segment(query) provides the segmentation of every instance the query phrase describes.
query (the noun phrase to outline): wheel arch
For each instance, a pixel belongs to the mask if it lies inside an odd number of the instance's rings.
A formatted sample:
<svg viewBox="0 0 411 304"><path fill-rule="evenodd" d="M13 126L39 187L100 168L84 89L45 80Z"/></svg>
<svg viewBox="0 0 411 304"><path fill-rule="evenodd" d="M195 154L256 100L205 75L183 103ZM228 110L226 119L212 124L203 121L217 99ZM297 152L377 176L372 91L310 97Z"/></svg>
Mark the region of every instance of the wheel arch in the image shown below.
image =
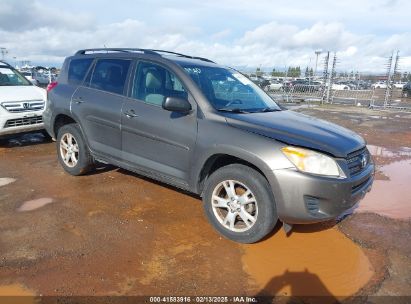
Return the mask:
<svg viewBox="0 0 411 304"><path fill-rule="evenodd" d="M58 130L63 126L68 124L75 123L77 124L84 139L88 146L90 148L89 144L88 139L85 135L85 133L81 124L77 119L73 118L73 116L66 113L60 113L55 116L52 127L53 128L54 136L57 140Z"/></svg>
<svg viewBox="0 0 411 304"><path fill-rule="evenodd" d="M236 155L232 153L214 153L206 159L201 167L201 169L197 175L197 181L196 185L197 187L197 191L202 197L205 182L209 176L217 170L225 166L232 164L242 164L251 168L258 172L268 181L267 175L263 172L267 169L264 164L258 163L256 166L255 162L256 158L252 159L247 156L242 156Z"/></svg>
<svg viewBox="0 0 411 304"><path fill-rule="evenodd" d="M61 113L57 115L56 116L53 123L53 131L56 137L57 137L58 130L63 126L69 124L73 123L77 123L78 122L69 115L62 113Z"/></svg>

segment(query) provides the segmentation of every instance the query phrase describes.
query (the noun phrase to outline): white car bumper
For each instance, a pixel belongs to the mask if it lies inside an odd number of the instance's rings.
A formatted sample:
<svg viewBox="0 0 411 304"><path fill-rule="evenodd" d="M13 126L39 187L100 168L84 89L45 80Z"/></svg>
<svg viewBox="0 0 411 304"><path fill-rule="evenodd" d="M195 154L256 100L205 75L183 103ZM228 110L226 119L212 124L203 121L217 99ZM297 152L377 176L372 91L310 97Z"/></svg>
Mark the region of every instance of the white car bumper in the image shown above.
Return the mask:
<svg viewBox="0 0 411 304"><path fill-rule="evenodd" d="M29 112L13 113L8 112L4 109L0 107L0 136L4 135L13 134L32 131L39 130L44 128L42 117L43 110Z"/></svg>

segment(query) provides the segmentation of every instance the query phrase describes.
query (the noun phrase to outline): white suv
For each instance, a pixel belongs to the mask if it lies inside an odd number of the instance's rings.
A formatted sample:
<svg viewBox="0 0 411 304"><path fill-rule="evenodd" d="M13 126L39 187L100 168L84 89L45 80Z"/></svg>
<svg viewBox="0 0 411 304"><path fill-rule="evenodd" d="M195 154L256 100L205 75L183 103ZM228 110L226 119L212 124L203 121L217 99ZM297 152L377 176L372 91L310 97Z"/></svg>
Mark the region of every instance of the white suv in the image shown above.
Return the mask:
<svg viewBox="0 0 411 304"><path fill-rule="evenodd" d="M45 90L34 85L10 65L0 61L0 137L4 135L13 134L23 132L39 130L44 128L43 124L42 115L45 105L47 94Z"/></svg>

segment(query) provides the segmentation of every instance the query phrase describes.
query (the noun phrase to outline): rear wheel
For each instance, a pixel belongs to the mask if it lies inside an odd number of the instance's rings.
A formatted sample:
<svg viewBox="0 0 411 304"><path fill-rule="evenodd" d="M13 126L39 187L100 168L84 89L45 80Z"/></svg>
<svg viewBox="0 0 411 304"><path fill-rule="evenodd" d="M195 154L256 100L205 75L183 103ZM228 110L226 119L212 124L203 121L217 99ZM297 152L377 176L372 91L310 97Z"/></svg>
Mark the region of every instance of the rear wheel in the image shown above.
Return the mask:
<svg viewBox="0 0 411 304"><path fill-rule="evenodd" d="M234 241L242 243L253 243L259 241L272 231L277 221L277 217L274 199L269 185L266 179L257 171L249 167L238 164L234 164L223 167L212 174L206 182L204 195L203 199L205 211L209 221L217 231L227 238Z"/></svg>
<svg viewBox="0 0 411 304"><path fill-rule="evenodd" d="M81 131L77 124L66 124L58 130L57 142L56 140L58 158L60 163L63 167L65 171L72 175L82 175L92 170L94 166L94 162L87 145L83 138Z"/></svg>

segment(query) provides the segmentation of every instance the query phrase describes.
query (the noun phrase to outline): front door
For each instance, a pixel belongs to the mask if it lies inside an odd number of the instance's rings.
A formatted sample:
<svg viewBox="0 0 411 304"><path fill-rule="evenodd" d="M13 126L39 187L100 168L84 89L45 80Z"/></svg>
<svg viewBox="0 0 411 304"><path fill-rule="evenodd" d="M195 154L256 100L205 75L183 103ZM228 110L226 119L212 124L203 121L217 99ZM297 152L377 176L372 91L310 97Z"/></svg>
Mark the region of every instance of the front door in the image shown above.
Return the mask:
<svg viewBox="0 0 411 304"><path fill-rule="evenodd" d="M149 62L140 62L137 66L135 74L131 79L131 89L130 96L123 105L122 114L122 141L123 159L139 167L143 167L164 177L168 177L183 183L187 182L191 158L196 139L197 133L196 105L184 88L181 82L172 72L160 65ZM188 114L182 114L162 109L162 103L167 96L187 98L192 105L193 111Z"/></svg>

